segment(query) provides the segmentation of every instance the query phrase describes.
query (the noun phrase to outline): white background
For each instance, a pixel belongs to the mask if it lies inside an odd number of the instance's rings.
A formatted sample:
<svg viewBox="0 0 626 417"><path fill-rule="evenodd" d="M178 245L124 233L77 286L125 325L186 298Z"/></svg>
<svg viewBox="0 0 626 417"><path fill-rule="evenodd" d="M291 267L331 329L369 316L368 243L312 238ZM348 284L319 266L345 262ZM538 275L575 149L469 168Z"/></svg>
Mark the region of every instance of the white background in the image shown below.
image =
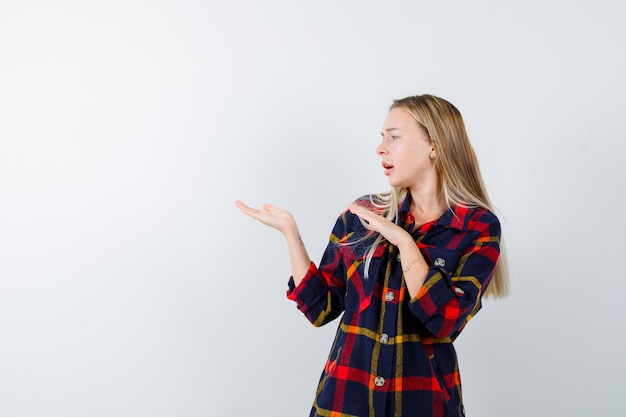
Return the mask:
<svg viewBox="0 0 626 417"><path fill-rule="evenodd" d="M237 198L257 207L268 201L294 212L313 259L319 260L336 216L359 195L388 189L374 149L392 99L429 92L452 101L463 114L492 197L501 216L512 268L512 297L486 305L457 341L468 416L595 416L623 414L626 337L624 325L624 216L626 68L624 11L621 1L318 1L0 1L0 417L221 416L306 416L337 324L315 330L284 296L290 268L281 235L240 214L233 203Z"/></svg>

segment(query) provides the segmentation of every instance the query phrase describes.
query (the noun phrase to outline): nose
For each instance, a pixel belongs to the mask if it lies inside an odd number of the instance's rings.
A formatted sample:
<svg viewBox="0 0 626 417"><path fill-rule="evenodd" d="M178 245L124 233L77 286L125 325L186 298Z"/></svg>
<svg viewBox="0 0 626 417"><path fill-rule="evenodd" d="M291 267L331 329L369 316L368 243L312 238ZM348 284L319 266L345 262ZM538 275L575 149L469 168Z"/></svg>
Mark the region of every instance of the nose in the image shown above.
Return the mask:
<svg viewBox="0 0 626 417"><path fill-rule="evenodd" d="M381 155L380 156L387 154L388 151L386 145L386 141L383 139L379 145L377 146L376 151L377 155Z"/></svg>

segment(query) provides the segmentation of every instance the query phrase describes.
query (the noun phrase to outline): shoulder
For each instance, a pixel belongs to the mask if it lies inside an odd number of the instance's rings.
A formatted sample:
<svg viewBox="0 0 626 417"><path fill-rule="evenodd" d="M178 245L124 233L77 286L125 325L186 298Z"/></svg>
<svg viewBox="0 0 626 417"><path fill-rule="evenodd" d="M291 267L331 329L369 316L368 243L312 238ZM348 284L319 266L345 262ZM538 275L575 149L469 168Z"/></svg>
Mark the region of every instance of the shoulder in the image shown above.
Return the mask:
<svg viewBox="0 0 626 417"><path fill-rule="evenodd" d="M356 204L366 207L370 208L374 206L374 204L379 203L380 203L380 198L375 194L367 194L359 197L354 200L353 203Z"/></svg>
<svg viewBox="0 0 626 417"><path fill-rule="evenodd" d="M344 228L346 234L353 232L364 233L366 230L359 217L349 211L349 207L346 207L340 214L338 217L336 226L340 226ZM379 212L377 205L381 203L375 194L367 194L357 198L350 203L364 207L375 212Z"/></svg>
<svg viewBox="0 0 626 417"><path fill-rule="evenodd" d="M488 233L499 234L500 228L500 223L498 217L488 209L481 207L453 206L443 217L442 223L460 231L469 232L478 232L482 234L486 232Z"/></svg>
<svg viewBox="0 0 626 417"><path fill-rule="evenodd" d="M481 207L472 208L468 209L468 212L470 221L488 223L499 223L498 217L491 211L485 208Z"/></svg>
<svg viewBox="0 0 626 417"><path fill-rule="evenodd" d="M482 207L477 207L475 208L466 208L467 211L466 216L466 222L465 222L467 230L478 232L482 234L495 235L500 235L501 228L499 218L491 211Z"/></svg>
<svg viewBox="0 0 626 417"><path fill-rule="evenodd" d="M382 215L384 211L385 203L380 194L367 194L360 197L353 201L353 205L354 204L364 207L378 214Z"/></svg>

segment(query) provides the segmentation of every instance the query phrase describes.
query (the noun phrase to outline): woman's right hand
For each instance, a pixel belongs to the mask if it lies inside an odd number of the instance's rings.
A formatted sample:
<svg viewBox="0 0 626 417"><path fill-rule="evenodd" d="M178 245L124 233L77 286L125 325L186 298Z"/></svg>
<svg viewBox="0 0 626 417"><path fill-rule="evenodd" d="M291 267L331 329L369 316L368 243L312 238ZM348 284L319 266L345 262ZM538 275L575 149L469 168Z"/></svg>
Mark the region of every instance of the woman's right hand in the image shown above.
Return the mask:
<svg viewBox="0 0 626 417"><path fill-rule="evenodd" d="M265 204L261 210L250 207L238 200L234 203L243 213L258 221L279 231L284 234L295 229L296 224L293 215L287 211L269 204Z"/></svg>
<svg viewBox="0 0 626 417"><path fill-rule="evenodd" d="M281 232L286 240L294 282L296 286L302 281L309 269L311 261L303 242L294 218L291 213L285 210L266 203L261 210L252 208L238 200L234 203L242 212L256 220Z"/></svg>

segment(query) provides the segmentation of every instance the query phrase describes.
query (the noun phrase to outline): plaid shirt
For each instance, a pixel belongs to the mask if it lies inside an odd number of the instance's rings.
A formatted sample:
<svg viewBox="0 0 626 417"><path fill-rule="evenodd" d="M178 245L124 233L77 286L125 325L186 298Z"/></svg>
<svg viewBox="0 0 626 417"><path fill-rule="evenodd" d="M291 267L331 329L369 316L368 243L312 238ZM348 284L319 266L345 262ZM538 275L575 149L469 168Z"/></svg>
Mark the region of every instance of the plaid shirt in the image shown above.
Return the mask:
<svg viewBox="0 0 626 417"><path fill-rule="evenodd" d="M481 297L493 274L499 254L500 225L496 216L486 209L453 207L436 220L416 227L408 198L399 207L399 224L412 235L430 268L423 286L412 300L404 282L398 248L386 242L377 247L370 265L369 278L364 277L365 256L372 241L348 245L343 244L367 233L358 217L346 211L338 218L319 266L312 263L302 282L296 288L292 277L289 281L288 296L315 326L322 326L344 313L320 380L310 416L352 417L381 416L464 416L457 356L452 343L467 323L481 307ZM359 204L370 205L368 197L357 200Z"/></svg>

